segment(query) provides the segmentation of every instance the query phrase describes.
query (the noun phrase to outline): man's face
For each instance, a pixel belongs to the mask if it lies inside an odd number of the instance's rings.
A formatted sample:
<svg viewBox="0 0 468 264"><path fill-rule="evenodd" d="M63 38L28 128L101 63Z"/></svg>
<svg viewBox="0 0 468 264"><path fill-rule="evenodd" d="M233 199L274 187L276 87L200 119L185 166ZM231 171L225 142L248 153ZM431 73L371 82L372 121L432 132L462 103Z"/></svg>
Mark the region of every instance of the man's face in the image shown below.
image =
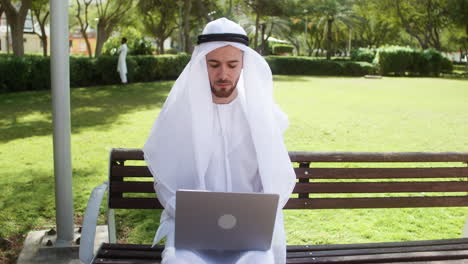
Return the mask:
<svg viewBox="0 0 468 264"><path fill-rule="evenodd" d="M235 90L243 65L243 52L239 49L229 45L214 50L206 55L206 59L208 70L208 72L212 93L214 97L223 98L227 98L231 96Z"/></svg>

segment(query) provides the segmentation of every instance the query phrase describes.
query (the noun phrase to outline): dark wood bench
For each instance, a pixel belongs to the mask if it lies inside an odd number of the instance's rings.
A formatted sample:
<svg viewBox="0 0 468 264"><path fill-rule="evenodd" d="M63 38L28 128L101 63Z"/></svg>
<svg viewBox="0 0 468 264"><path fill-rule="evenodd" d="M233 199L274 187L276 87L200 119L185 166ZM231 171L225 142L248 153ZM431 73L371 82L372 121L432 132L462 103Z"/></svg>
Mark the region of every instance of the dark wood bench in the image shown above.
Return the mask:
<svg viewBox="0 0 468 264"><path fill-rule="evenodd" d="M295 169L298 181L290 199L284 209L339 209L384 208L447 207L468 207L468 153L441 152L437 153L395 152L290 152L290 157ZM116 244L113 209L163 209L154 193L152 175L144 164L142 151L138 149L113 149L110 156L108 208L110 243L102 244L92 263L159 263L163 246L152 248L148 245L136 245ZM328 245L305 245L287 246L287 263L423 263L462 263L468 259L468 238L455 238L453 239L383 243ZM398 163L398 168L385 166L375 167L384 163ZM358 168L345 165L360 163ZM143 194L151 197L135 197Z"/></svg>

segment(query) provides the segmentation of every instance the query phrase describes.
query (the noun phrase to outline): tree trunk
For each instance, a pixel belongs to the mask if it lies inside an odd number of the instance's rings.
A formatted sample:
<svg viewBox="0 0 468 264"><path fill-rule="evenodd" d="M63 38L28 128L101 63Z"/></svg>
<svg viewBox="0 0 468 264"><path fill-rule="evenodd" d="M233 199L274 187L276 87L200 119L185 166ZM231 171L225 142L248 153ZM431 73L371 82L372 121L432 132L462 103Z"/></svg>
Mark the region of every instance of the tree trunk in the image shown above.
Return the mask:
<svg viewBox="0 0 468 264"><path fill-rule="evenodd" d="M15 7L11 3L10 1L6 0L0 0L0 2L5 11L7 19L7 23L9 24L11 29L12 43L14 56L19 57L24 56L24 47L23 32L27 11L31 8L32 0L22 0L20 8L18 12Z"/></svg>
<svg viewBox="0 0 468 264"><path fill-rule="evenodd" d="M93 56L91 46L86 32L85 31L81 31L82 35L85 40L86 45L88 53L89 58L93 58L91 57Z"/></svg>
<svg viewBox="0 0 468 264"><path fill-rule="evenodd" d="M48 46L48 42L46 33L45 29L45 25L48 17L50 13L49 11L45 14L43 18L41 19L40 15L41 11L35 10L33 11L34 15L35 15L40 27L41 33L40 35L36 33L39 37L41 41L43 48L43 56L47 56L48 54L47 48Z"/></svg>
<svg viewBox="0 0 468 264"><path fill-rule="evenodd" d="M257 50L258 50L258 35L259 23L260 25L259 21L260 17L258 13L256 15L255 28L254 45L254 49Z"/></svg>
<svg viewBox="0 0 468 264"><path fill-rule="evenodd" d="M41 36L41 40L43 44L43 56L48 56L48 52L47 47L48 49L48 42L47 37L48 36L45 35Z"/></svg>
<svg viewBox="0 0 468 264"><path fill-rule="evenodd" d="M10 23L12 42L13 54L18 57L20 57L24 56L24 44L23 33L24 23L18 23L18 21L14 21L16 22Z"/></svg>
<svg viewBox="0 0 468 264"><path fill-rule="evenodd" d="M327 22L327 50L326 59L329 60L331 59L332 51L332 29L333 19L328 19Z"/></svg>
<svg viewBox="0 0 468 264"><path fill-rule="evenodd" d="M97 37L96 42L95 57L97 57L102 55L102 49L104 44L108 39L110 35L110 31L108 26L107 23L103 22L100 22L104 20L102 20L100 19L97 26Z"/></svg>
<svg viewBox="0 0 468 264"><path fill-rule="evenodd" d="M185 10L184 15L184 22L183 26L184 34L184 51L187 53L191 53L192 51L192 45L190 35L190 21L189 21L191 10L192 4L192 0L186 0Z"/></svg>
<svg viewBox="0 0 468 264"><path fill-rule="evenodd" d="M159 38L158 43L159 52L158 53L162 55L163 53L164 55L164 43L165 39L163 39Z"/></svg>
<svg viewBox="0 0 468 264"><path fill-rule="evenodd" d="M264 38L266 25L264 22L262 25L261 23L261 41L262 41L260 53L262 55L266 55L265 52L265 45L266 41L265 36Z"/></svg>

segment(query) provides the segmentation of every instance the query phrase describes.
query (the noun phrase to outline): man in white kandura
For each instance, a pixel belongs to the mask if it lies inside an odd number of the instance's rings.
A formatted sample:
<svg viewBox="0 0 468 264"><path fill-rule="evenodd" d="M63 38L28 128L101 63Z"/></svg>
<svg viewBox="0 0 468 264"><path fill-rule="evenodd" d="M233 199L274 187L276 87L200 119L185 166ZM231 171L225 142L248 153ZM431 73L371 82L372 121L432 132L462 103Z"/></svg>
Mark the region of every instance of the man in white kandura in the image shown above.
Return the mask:
<svg viewBox="0 0 468 264"><path fill-rule="evenodd" d="M274 102L273 93L272 73L264 58L248 46L248 39L244 30L237 24L223 17L207 24L200 36L190 61L174 84L143 149L145 160L155 179L155 188L158 198L165 209L161 217L161 223L153 243L159 242L163 237L167 237L162 263L286 263L286 245L282 209L290 196L295 184L295 175L284 143L282 134L288 126L287 117ZM280 195L271 249L265 251L247 251L239 252L188 250L174 248L175 193L179 189L192 189L223 192L254 192L275 193Z"/></svg>
<svg viewBox="0 0 468 264"><path fill-rule="evenodd" d="M127 82L127 71L126 58L128 50L127 43L126 45L127 40L126 38L122 38L121 45L118 50L119 55L117 68L117 72L119 72L121 81L121 83L126 84Z"/></svg>

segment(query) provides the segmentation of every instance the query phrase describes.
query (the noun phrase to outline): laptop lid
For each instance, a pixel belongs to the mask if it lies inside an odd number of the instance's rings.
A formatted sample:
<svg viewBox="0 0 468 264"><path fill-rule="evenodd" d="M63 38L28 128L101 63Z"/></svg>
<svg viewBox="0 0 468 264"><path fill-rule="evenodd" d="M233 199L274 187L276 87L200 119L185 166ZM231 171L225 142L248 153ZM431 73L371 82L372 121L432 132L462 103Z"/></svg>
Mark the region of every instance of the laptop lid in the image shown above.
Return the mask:
<svg viewBox="0 0 468 264"><path fill-rule="evenodd" d="M176 194L175 244L176 248L207 250L268 250L271 246L279 195L275 194L255 193L209 192L205 191L179 190Z"/></svg>

